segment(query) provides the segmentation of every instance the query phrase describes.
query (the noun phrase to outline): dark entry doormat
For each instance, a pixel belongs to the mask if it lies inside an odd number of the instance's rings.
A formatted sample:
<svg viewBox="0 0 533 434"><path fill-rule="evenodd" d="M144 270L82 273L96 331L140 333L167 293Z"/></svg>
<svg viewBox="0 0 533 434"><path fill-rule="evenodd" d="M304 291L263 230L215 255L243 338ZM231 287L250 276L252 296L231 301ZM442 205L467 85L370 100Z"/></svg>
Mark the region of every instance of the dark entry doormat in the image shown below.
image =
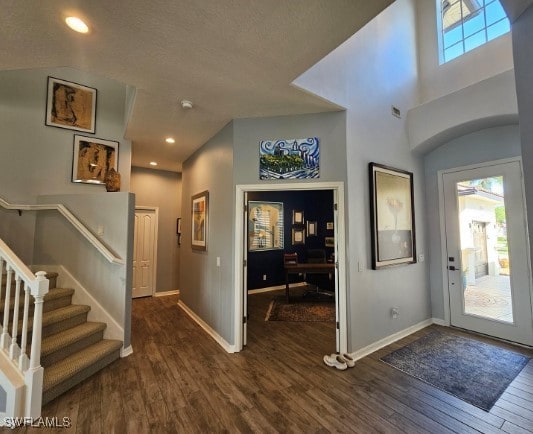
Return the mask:
<svg viewBox="0 0 533 434"><path fill-rule="evenodd" d="M281 300L275 299L270 304L264 321L282 321L305 322L335 322L335 302L297 302L287 303Z"/></svg>
<svg viewBox="0 0 533 434"><path fill-rule="evenodd" d="M381 358L381 360L395 368L480 408L488 412L500 396L528 362L529 358L517 353L492 345L455 335L437 332L432 332L408 345Z"/></svg>

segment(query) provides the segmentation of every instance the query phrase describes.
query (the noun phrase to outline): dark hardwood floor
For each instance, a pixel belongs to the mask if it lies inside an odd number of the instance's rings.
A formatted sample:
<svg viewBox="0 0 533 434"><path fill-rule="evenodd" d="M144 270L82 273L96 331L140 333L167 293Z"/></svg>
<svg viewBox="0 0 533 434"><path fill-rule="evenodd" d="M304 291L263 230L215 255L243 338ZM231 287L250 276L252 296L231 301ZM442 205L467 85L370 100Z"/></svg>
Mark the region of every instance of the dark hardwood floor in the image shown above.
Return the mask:
<svg viewBox="0 0 533 434"><path fill-rule="evenodd" d="M357 362L356 366L344 372L323 365L322 356L335 350L335 332L333 324L265 322L264 318L272 293L249 296L250 317L248 347L239 354L228 354L176 305L177 297L134 299L132 328L134 355L118 361L49 404L43 410L43 416L71 418L72 428L59 430L28 428L17 432L137 433L278 432L313 433L340 432L344 433L401 432L414 433L533 432L533 362L529 363L488 413L396 370L379 361L379 357L416 339L438 326L431 326ZM532 351L491 341L532 357ZM451 333L464 334L451 329Z"/></svg>

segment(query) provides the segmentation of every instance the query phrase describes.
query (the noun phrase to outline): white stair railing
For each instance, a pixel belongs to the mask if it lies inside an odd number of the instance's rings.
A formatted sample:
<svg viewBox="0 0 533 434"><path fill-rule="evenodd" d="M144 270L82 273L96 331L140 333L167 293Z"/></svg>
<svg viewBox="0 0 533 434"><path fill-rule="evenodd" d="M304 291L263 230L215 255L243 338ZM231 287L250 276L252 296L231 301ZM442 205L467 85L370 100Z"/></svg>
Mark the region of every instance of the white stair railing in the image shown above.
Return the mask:
<svg viewBox="0 0 533 434"><path fill-rule="evenodd" d="M0 412L5 417L39 417L41 412L43 377L44 370L40 364L43 308L43 300L49 289L49 282L44 271L39 271L34 275L31 271L0 238L0 300L3 300L4 308L0 329L0 352L2 372L0 379L4 384L0 384L7 394L7 405L5 410ZM19 334L21 287L24 292L22 320L22 325ZM32 328L31 347L29 357L26 350L28 334L30 323ZM33 320L30 319L30 305L33 301L34 306L33 313ZM17 342L20 335L20 344ZM11 323L11 334L9 329Z"/></svg>
<svg viewBox="0 0 533 434"><path fill-rule="evenodd" d="M124 265L125 261L119 257L106 246L73 214L62 204L35 204L31 205L21 204L12 204L0 197L0 206L8 210L15 210L20 213L23 211L47 211L54 210L60 213L79 233L105 257L108 262L115 264Z"/></svg>

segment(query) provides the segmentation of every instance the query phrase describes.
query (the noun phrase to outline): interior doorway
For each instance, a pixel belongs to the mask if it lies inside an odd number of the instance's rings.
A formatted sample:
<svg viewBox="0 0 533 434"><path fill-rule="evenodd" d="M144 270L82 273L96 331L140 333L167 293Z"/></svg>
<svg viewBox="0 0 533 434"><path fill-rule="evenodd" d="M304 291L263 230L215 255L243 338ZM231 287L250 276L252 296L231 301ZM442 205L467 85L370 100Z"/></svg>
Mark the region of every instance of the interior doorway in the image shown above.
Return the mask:
<svg viewBox="0 0 533 434"><path fill-rule="evenodd" d="M529 260L528 236L526 223L521 161L514 159L484 164L475 167L461 168L441 172L444 229L443 244L446 248L443 266L447 293L449 300L450 325L527 345L533 345L531 278Z"/></svg>
<svg viewBox="0 0 533 434"><path fill-rule="evenodd" d="M335 312L335 332L336 338L335 346L337 351L347 351L346 289L345 268L345 251L344 196L344 183L293 183L285 184L238 185L236 191L236 226L235 230L236 262L235 274L236 278L235 295L236 300L235 345L236 350L241 351L247 340L248 290L247 286L248 262L248 244L249 240L248 211L246 207L248 193L255 192L293 192L317 190L315 191L329 190L333 196L333 220L330 224L331 237L329 241L331 245L330 257L335 259L330 270L334 273ZM299 209L291 210L285 215L290 215L291 221L288 225L292 227L290 239L298 244L302 239L306 239L305 233L308 229L308 220L299 214ZM258 240L256 245L261 245L265 242L271 242L272 234L264 234L270 238ZM281 259L279 265L284 275ZM314 221L310 221L312 231L314 230L313 225Z"/></svg>
<svg viewBox="0 0 533 434"><path fill-rule="evenodd" d="M133 266L132 298L152 296L155 291L156 285L157 253L158 213L158 207L147 207L137 206L135 210L134 239Z"/></svg>

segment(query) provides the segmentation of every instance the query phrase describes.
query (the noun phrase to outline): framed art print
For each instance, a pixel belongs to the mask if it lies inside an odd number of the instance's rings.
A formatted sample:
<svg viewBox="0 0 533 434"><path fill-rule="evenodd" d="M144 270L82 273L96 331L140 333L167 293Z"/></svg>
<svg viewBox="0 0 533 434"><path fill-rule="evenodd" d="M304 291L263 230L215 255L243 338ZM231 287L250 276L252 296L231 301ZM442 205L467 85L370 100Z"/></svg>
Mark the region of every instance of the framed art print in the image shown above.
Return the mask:
<svg viewBox="0 0 533 434"><path fill-rule="evenodd" d="M293 210L293 219L292 223L295 225L303 225L304 223L304 211L298 210Z"/></svg>
<svg viewBox="0 0 533 434"><path fill-rule="evenodd" d="M205 191L192 196L191 202L192 201L191 207L192 213L192 249L196 250L207 251L208 241L208 209L209 195L208 191Z"/></svg>
<svg viewBox="0 0 533 434"><path fill-rule="evenodd" d="M99 184L105 184L105 179L108 172L113 168L116 172L118 168L118 154L119 142L78 135L74 135L73 163L72 172L72 182L78 183Z"/></svg>
<svg viewBox="0 0 533 434"><path fill-rule="evenodd" d="M413 173L374 163L369 164L371 209L372 267L374 269L395 265L416 263L413 179Z"/></svg>
<svg viewBox="0 0 533 434"><path fill-rule="evenodd" d="M48 77L46 113L45 124L50 126L68 129L89 133L95 133L96 110L97 90L93 88L76 83L52 77Z"/></svg>
<svg viewBox="0 0 533 434"><path fill-rule="evenodd" d="M259 158L259 179L263 180L272 179L299 179L320 178L320 140L316 136L311 138L293 139L286 139L264 140L260 141Z"/></svg>
<svg viewBox="0 0 533 434"><path fill-rule="evenodd" d="M296 228L292 228L292 244L295 245L301 245L305 244L305 229Z"/></svg>
<svg viewBox="0 0 533 434"><path fill-rule="evenodd" d="M329 247L334 248L335 246L335 238L333 237L325 237L325 247Z"/></svg>
<svg viewBox="0 0 533 434"><path fill-rule="evenodd" d="M317 222L315 221L307 221L307 235L308 237L313 236L317 236Z"/></svg>

